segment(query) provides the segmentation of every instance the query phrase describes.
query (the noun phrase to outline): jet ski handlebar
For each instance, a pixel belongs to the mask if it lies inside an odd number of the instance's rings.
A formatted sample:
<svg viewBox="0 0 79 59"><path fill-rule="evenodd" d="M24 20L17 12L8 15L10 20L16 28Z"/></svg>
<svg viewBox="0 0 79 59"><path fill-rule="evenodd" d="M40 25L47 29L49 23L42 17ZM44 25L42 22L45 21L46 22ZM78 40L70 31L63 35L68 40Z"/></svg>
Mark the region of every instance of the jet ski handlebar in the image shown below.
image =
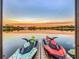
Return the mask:
<svg viewBox="0 0 79 59"><path fill-rule="evenodd" d="M59 37L54 37L52 38L50 39L52 40L57 38Z"/></svg>
<svg viewBox="0 0 79 59"><path fill-rule="evenodd" d="M51 38L47 36L47 38L51 39L52 40L56 39L57 38L59 37L55 37Z"/></svg>
<svg viewBox="0 0 79 59"><path fill-rule="evenodd" d="M29 40L26 38L21 38L24 40L28 42Z"/></svg>

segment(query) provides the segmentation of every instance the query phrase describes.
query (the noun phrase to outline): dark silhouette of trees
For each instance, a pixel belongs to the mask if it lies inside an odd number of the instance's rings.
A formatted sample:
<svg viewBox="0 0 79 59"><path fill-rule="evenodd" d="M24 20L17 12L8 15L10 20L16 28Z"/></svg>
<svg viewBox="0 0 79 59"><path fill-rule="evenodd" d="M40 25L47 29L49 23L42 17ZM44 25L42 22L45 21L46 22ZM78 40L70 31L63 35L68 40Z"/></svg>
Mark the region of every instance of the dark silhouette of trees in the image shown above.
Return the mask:
<svg viewBox="0 0 79 59"><path fill-rule="evenodd" d="M67 31L71 31L75 30L75 26L72 25L68 26L69 25L65 26L61 26L51 27L34 27L36 26L28 27L23 27L17 26L13 26L5 25L7 26L3 26L3 31L10 31L19 30L17 31L21 30L56 30ZM28 29L26 29L26 28L27 28Z"/></svg>
<svg viewBox="0 0 79 59"><path fill-rule="evenodd" d="M13 26L9 26L5 25L7 26L3 26L3 31L9 31L20 30L24 30L24 27L16 26L17 27Z"/></svg>

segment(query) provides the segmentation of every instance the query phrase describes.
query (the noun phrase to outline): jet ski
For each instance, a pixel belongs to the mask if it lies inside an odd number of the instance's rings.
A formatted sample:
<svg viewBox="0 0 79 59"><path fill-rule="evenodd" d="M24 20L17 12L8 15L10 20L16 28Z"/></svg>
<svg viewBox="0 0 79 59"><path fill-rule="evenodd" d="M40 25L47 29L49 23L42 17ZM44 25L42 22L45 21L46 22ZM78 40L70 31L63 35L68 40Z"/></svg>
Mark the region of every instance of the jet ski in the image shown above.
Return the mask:
<svg viewBox="0 0 79 59"><path fill-rule="evenodd" d="M69 50L68 49L68 54L74 59L75 59L75 54L76 56L75 51L75 49L74 48Z"/></svg>
<svg viewBox="0 0 79 59"><path fill-rule="evenodd" d="M17 51L9 59L33 59L37 52L37 49L38 49L38 41L36 40L34 42L32 41L32 43L30 43L30 40L27 40L26 38L23 38L24 40L26 40L26 43L24 44L24 47L17 49ZM34 44L33 43L34 43Z"/></svg>
<svg viewBox="0 0 79 59"><path fill-rule="evenodd" d="M51 38L47 36L45 36L47 37L43 39L43 45L46 55L47 55L53 58L60 59L65 59L66 53L65 49L61 46L63 45L59 45L55 40L55 38L58 38L56 37Z"/></svg>

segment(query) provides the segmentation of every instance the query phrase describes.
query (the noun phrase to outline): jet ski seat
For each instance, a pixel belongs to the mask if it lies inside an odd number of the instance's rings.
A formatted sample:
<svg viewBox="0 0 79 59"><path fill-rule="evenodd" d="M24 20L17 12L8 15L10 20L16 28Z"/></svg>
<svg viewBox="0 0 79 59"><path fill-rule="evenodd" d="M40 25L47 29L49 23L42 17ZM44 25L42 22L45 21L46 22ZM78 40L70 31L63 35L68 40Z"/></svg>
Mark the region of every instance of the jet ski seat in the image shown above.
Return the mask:
<svg viewBox="0 0 79 59"><path fill-rule="evenodd" d="M31 51L33 47L33 45L31 45L25 48L21 48L20 50L20 53L23 54L27 53Z"/></svg>
<svg viewBox="0 0 79 59"><path fill-rule="evenodd" d="M59 50L60 48L60 46L58 44L54 45L53 45L50 41L49 46L53 49Z"/></svg>
<svg viewBox="0 0 79 59"><path fill-rule="evenodd" d="M38 43L38 41L36 41L34 47L37 47Z"/></svg>
<svg viewBox="0 0 79 59"><path fill-rule="evenodd" d="M43 40L43 44L46 45L48 44L46 40L44 38Z"/></svg>

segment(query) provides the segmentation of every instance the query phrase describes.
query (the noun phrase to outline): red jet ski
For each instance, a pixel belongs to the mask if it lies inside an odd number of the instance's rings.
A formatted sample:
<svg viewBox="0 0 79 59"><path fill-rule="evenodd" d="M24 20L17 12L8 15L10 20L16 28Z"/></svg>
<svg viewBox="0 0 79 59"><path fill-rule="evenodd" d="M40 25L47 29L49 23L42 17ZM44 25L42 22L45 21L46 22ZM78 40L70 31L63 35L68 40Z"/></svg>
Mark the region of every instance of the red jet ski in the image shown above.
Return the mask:
<svg viewBox="0 0 79 59"><path fill-rule="evenodd" d="M47 38L43 39L43 45L45 52L49 55L47 56L53 57L57 59L65 59L66 52L64 48L63 49L62 45L59 45L55 40L55 38L58 38L56 37L52 38L51 38L47 36L45 37Z"/></svg>

